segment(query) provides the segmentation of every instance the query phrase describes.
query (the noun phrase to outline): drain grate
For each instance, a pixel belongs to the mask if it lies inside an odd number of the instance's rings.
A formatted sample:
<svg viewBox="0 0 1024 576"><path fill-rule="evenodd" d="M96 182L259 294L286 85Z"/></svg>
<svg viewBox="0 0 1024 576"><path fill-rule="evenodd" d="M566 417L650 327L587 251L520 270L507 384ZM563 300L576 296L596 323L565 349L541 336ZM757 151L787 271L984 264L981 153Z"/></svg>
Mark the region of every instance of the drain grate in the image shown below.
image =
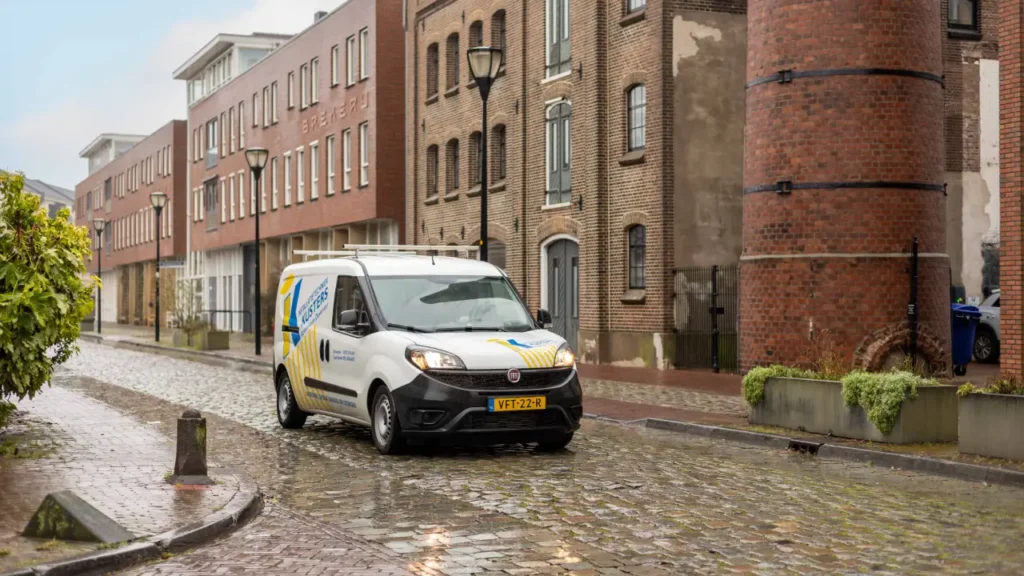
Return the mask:
<svg viewBox="0 0 1024 576"><path fill-rule="evenodd" d="M813 442L801 440L789 439L788 449L792 451L814 455L816 455L819 449L822 445L822 443Z"/></svg>

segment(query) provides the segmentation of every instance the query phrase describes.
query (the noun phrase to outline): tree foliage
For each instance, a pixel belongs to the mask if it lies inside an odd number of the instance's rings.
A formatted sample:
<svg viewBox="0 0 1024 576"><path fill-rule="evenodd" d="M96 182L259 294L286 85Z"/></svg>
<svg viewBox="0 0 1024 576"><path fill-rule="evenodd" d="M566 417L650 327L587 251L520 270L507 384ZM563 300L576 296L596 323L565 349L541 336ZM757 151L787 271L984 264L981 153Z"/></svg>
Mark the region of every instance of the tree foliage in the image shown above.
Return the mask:
<svg viewBox="0 0 1024 576"><path fill-rule="evenodd" d="M70 223L70 210L65 207L51 220L41 208L39 197L23 191L24 176L0 171L0 403L10 407L7 398L32 398L50 379L54 367L66 361L76 352L81 322L93 309L92 290L98 279L87 279L85 260L91 257L88 230Z"/></svg>

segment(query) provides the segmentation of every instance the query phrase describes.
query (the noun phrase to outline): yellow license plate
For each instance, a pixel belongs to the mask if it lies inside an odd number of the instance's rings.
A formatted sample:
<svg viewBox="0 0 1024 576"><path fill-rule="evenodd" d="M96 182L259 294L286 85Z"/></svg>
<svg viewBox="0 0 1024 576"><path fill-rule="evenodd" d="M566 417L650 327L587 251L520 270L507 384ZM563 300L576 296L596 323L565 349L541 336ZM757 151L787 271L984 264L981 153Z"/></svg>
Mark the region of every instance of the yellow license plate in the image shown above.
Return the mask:
<svg viewBox="0 0 1024 576"><path fill-rule="evenodd" d="M496 398L489 398L488 405L488 411L493 412L515 411L538 410L546 409L546 397L541 396L539 397L518 397Z"/></svg>

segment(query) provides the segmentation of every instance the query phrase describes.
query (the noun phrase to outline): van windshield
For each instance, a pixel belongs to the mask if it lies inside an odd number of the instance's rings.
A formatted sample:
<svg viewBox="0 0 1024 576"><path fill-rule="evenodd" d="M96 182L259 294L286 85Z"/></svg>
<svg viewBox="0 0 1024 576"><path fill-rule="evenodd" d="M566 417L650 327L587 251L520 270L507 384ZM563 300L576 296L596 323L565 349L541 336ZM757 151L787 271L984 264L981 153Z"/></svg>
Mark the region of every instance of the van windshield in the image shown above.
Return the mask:
<svg viewBox="0 0 1024 576"><path fill-rule="evenodd" d="M474 276L397 276L372 278L371 282L380 308L389 325L395 328L417 331L501 331L520 332L532 330L534 326L531 318L507 280L502 277Z"/></svg>

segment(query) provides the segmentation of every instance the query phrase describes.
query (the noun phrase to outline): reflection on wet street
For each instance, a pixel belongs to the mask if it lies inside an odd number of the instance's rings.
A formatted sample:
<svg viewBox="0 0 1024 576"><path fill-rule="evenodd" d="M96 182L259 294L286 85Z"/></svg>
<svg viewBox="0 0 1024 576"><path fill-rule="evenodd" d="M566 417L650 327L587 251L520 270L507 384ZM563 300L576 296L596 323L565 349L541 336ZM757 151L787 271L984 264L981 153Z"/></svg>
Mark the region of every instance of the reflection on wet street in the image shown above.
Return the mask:
<svg viewBox="0 0 1024 576"><path fill-rule="evenodd" d="M269 495L266 513L234 536L164 563L134 569L137 574L322 573L514 574L885 573L1019 573L1024 565L1024 490L984 485L589 421L566 452L543 455L524 448L442 450L391 458L378 456L365 431L316 417L301 431L283 431L276 423L270 377L82 343L82 353L63 370L61 383L146 421L159 421L164 433L172 433L173 417L185 406L198 407L210 420L210 457L217 465L245 469Z"/></svg>

